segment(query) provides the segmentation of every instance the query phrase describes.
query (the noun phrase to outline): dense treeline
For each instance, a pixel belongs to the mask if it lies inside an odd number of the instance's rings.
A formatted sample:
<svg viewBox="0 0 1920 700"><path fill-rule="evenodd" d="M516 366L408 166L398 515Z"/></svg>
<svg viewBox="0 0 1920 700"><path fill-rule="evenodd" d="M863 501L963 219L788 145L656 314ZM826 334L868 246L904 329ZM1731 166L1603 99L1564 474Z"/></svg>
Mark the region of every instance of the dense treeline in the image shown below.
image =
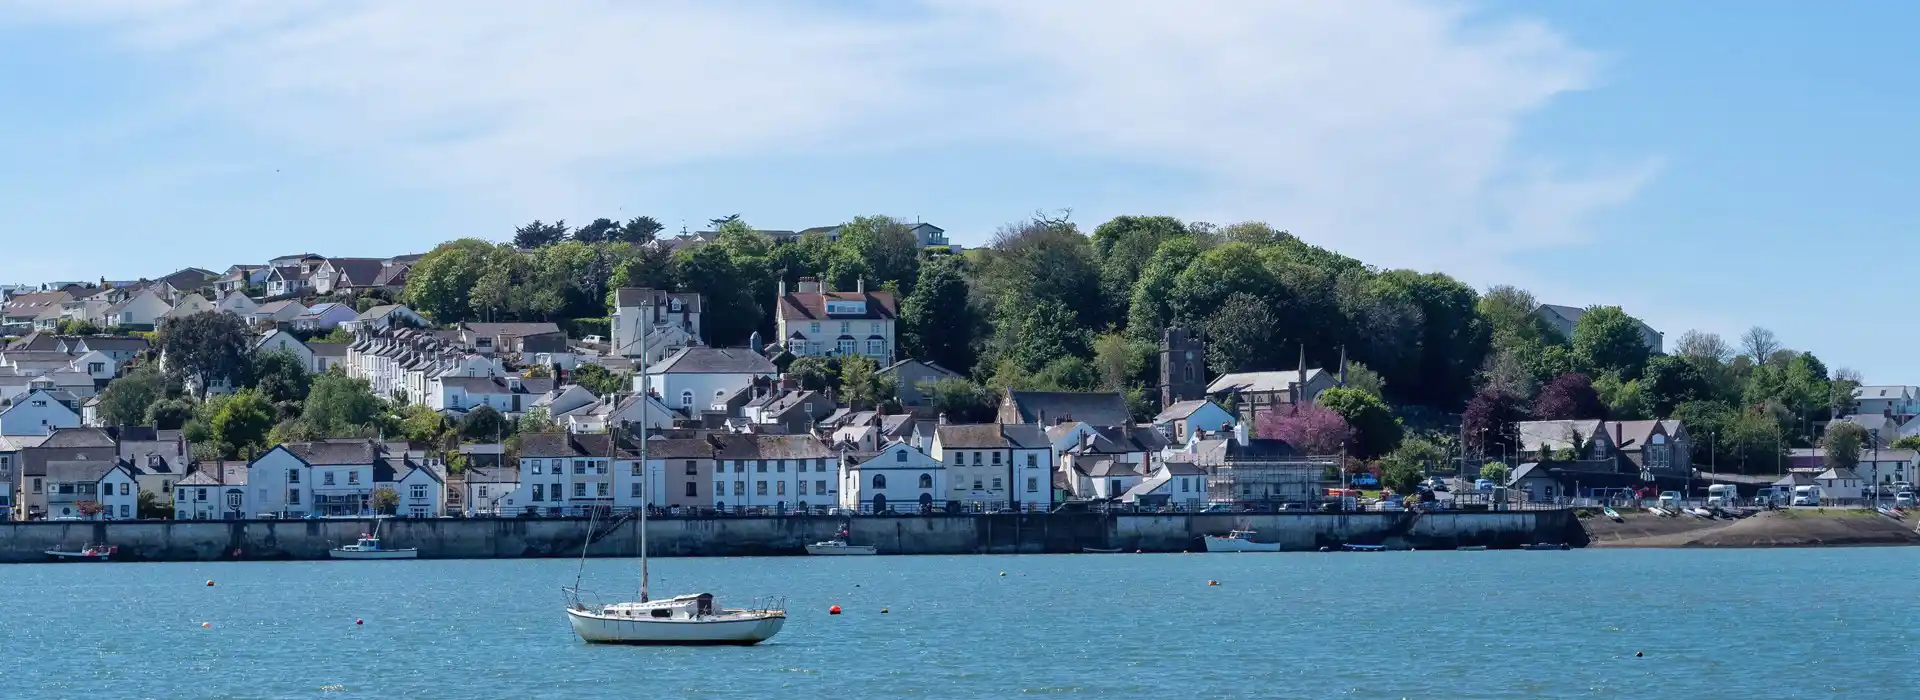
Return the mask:
<svg viewBox="0 0 1920 700"><path fill-rule="evenodd" d="M439 246L412 268L406 301L436 320L562 320L605 316L611 289L632 285L698 292L706 296L705 332L711 345L742 345L755 330L770 338L776 285L812 275L848 291L859 281L900 296L902 350L966 373L982 388L1127 391L1137 413L1151 413L1157 339L1171 325L1197 330L1208 340L1207 366L1213 374L1297 366L1334 368L1344 353L1350 378L1404 415L1464 414L1468 446L1511 442L1511 423L1525 419L1674 416L1688 420L1704 448L1745 460L1773 459L1783 447L1810 444L1814 425L1847 405L1858 377L1831 372L1811 354L1784 350L1761 328L1749 333L1738 350L1712 334L1689 332L1664 356L1645 347L1638 321L1615 307L1590 308L1567 338L1533 315L1537 303L1525 290L1496 286L1483 294L1444 274L1378 269L1256 221L1222 226L1161 216L1120 216L1085 232L1067 217L1043 214L999 228L986 246L957 254L917 246L910 224L884 216L857 217L841 227L837 241L815 233L781 245L736 215L713 219L710 243L680 246L655 245L661 226L648 216L621 223L602 218L579 228L537 221L518 228L511 245L466 238ZM982 392L947 387L936 395L977 400ZM1370 439L1367 452L1379 454L1394 448Z"/></svg>

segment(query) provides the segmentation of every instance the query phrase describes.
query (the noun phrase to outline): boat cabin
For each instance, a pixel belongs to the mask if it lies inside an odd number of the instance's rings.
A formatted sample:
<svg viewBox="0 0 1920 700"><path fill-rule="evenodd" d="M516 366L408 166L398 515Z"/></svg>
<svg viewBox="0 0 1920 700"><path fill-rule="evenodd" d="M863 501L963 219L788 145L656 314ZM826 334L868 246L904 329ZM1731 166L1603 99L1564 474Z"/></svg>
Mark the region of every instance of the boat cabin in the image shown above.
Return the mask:
<svg viewBox="0 0 1920 700"><path fill-rule="evenodd" d="M606 605L602 610L603 615L615 617L636 617L667 620L690 620L714 615L713 595L709 593L702 593L640 603L619 603Z"/></svg>

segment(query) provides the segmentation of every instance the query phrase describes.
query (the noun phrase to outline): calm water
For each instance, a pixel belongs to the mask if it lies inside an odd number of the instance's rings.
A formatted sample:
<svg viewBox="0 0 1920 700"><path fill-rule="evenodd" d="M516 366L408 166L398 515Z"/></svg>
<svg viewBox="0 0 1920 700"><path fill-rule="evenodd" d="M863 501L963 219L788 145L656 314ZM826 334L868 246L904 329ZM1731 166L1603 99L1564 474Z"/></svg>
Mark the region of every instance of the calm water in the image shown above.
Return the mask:
<svg viewBox="0 0 1920 700"><path fill-rule="evenodd" d="M1003 698L1028 694L1103 697L1607 698L1916 697L1920 636L1894 609L1914 608L1920 548L1830 550L910 557L659 560L655 564L657 594L713 590L726 603L769 592L788 595L792 619L773 643L752 649L589 647L573 639L563 618L558 587L572 580L574 564L563 560L75 565L0 566L0 680L8 697L164 698L365 697L476 698L690 697ZM597 560L588 564L587 586L606 593L633 585L631 560Z"/></svg>

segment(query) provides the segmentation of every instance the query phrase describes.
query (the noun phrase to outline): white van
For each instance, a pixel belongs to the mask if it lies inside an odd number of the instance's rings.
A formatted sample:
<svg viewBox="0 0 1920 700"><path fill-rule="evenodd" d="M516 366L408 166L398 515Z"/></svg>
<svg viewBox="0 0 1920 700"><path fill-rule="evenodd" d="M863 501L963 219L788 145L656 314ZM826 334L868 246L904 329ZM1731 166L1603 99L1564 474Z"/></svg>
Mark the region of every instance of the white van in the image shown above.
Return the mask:
<svg viewBox="0 0 1920 700"><path fill-rule="evenodd" d="M1791 505L1796 506L1820 506L1823 498L1822 488L1817 485L1804 485L1795 487L1794 494Z"/></svg>
<svg viewBox="0 0 1920 700"><path fill-rule="evenodd" d="M1707 508L1734 508L1738 506L1739 498L1736 485L1728 484L1715 484L1709 486L1706 504Z"/></svg>
<svg viewBox="0 0 1920 700"><path fill-rule="evenodd" d="M1683 499L1681 493L1677 491L1668 491L1660 494L1658 501L1660 507L1669 510L1675 510L1681 507Z"/></svg>

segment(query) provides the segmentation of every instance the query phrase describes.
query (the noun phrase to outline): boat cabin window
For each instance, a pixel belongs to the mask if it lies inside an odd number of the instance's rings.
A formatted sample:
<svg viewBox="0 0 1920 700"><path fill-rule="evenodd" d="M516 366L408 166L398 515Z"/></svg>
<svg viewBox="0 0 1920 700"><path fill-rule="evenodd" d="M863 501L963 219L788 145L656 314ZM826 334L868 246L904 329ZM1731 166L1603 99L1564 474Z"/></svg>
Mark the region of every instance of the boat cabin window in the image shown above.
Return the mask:
<svg viewBox="0 0 1920 700"><path fill-rule="evenodd" d="M672 612L670 609L662 608L657 608L651 611L651 616L655 618L667 618L671 617Z"/></svg>

